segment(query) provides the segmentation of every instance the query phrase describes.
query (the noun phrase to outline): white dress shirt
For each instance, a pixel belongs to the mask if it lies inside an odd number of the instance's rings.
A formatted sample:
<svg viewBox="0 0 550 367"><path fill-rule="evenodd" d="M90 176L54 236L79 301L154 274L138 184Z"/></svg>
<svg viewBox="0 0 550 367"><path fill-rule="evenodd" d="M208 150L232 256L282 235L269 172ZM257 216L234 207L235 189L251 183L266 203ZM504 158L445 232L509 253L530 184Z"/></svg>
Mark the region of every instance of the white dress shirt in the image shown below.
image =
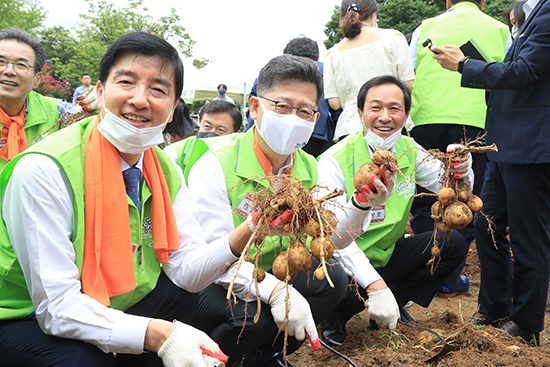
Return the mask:
<svg viewBox="0 0 550 367"><path fill-rule="evenodd" d="M349 275L353 274L360 286L365 288L375 281L381 279L380 275L373 267L363 251L362 251L353 240L348 246L334 253L336 257L342 259L345 265L344 268ZM416 166L416 183L428 190L437 193L441 187L440 178L444 170L442 162L435 159L420 146L417 143L418 154L415 162ZM346 190L346 184L343 171L338 162L332 155L325 154L320 157L318 164L319 180L318 184L332 189L342 189ZM342 207L346 207L348 204L346 200L346 194L334 198L341 206L330 207L344 227L348 227L351 225L343 223L347 217L344 213ZM366 218L362 225L364 231L356 234L360 235L367 230L370 220L368 215L369 221ZM474 177L472 172L469 177L470 183L472 186ZM327 193L322 191L318 195L323 196ZM395 148L391 148L392 153L395 153ZM369 150L369 155L373 154Z"/></svg>
<svg viewBox="0 0 550 367"><path fill-rule="evenodd" d="M23 157L17 164L5 191L2 212L14 250L21 265L32 300L39 325L47 334L85 341L98 346L103 352L142 353L146 330L151 318L129 315L121 311L106 307L83 293L78 269L75 263L75 250L72 241L75 235L75 219L72 199L73 193L66 174L50 157L39 154L30 154ZM221 242L207 246L203 239L201 230L192 213L186 185L182 177L182 187L178 192L173 206L180 240L180 249L169 254L169 262L163 265L163 270L176 285L191 292L199 292L225 271L236 258L231 252L228 243ZM121 170L129 167L121 158ZM142 165L141 157L138 168Z"/></svg>
<svg viewBox="0 0 550 367"><path fill-rule="evenodd" d="M226 243L230 234L235 228L232 211L232 207L228 197L225 174L220 162L211 151L207 151L191 168L188 179L190 194L193 201L191 205L196 208L195 213L205 235L205 239L208 244L219 246L218 242ZM256 291L253 285L253 276L254 264L247 262L243 262L240 267L233 288L236 295L243 300L254 300L256 296ZM273 290L280 281L273 274L266 273L266 278L258 284L260 297L263 302L267 303ZM216 283L225 287L229 285L234 272L231 269L217 279ZM284 174L292 165L292 154L287 161L277 174Z"/></svg>

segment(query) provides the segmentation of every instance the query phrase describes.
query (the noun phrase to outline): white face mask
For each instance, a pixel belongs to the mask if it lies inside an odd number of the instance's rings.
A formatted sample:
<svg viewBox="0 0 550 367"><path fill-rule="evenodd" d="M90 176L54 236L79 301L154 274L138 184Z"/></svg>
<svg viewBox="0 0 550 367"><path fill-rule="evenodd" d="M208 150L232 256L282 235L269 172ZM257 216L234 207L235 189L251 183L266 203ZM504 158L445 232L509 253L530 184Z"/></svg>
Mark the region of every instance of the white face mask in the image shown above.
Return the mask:
<svg viewBox="0 0 550 367"><path fill-rule="evenodd" d="M104 88L102 95L103 108L106 114L102 117L102 121L98 124L97 128L105 138L119 150L119 152L130 154L140 154L148 149L164 142L163 133L164 127L170 118L170 114L164 124L153 127L143 128L138 128L133 126L111 112L107 108L104 101Z"/></svg>
<svg viewBox="0 0 550 367"><path fill-rule="evenodd" d="M263 114L258 132L271 149L276 153L282 155L288 155L296 151L306 145L310 138L316 123L304 120L293 114L287 115L282 115L266 109L259 97L258 98L259 104L263 110Z"/></svg>
<svg viewBox="0 0 550 367"><path fill-rule="evenodd" d="M517 23L512 26L511 33L512 39L515 39L519 31L519 27L518 27Z"/></svg>
<svg viewBox="0 0 550 367"><path fill-rule="evenodd" d="M385 139L376 134L369 129L367 129L367 132L364 138L367 145L375 149L390 150L397 142L401 137L401 130L397 131Z"/></svg>

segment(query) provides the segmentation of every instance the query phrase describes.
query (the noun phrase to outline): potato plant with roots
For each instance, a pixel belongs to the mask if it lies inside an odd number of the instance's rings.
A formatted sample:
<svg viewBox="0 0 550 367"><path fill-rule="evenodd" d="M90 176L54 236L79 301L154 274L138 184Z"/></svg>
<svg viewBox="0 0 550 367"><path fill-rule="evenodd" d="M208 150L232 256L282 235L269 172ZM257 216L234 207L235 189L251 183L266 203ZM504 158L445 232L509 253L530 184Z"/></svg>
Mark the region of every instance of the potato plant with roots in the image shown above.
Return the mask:
<svg viewBox="0 0 550 367"><path fill-rule="evenodd" d="M475 213L479 213L483 215L481 211L483 204L482 200L477 196L473 194L467 177L456 178L453 172L452 164L454 160L469 153L483 153L489 151L498 151L495 144L487 146L479 146L483 141L484 135L472 141L467 141L450 153L442 152L436 149L426 151L433 157L441 161L444 167L444 171L440 179L442 185L438 194L423 194L415 195L415 197L430 196L436 196L437 199L431 208L431 217L434 221L433 246L431 250L432 257L427 264L432 275L440 261L441 245L437 240L437 231L444 233L448 233L452 229L461 230L471 223Z"/></svg>
<svg viewBox="0 0 550 367"><path fill-rule="evenodd" d="M315 277L320 280L326 279L330 286L334 287L327 268L327 261L332 257L335 250L334 245L330 237L335 231L337 221L333 212L326 208L325 204L338 205L333 199L338 196L344 194L344 190L334 191L319 199L314 198L315 191L321 188L315 184L309 191L297 178L287 175L275 175L262 178L269 182L269 186L251 193L247 197L251 203L247 209L252 213L258 213L254 230L233 270L233 276L228 287L226 299L231 302L237 300L233 288L237 273L244 260L254 264L253 282L256 289L258 309L253 321L258 322L261 309L261 301L259 297L258 283L265 279L265 271L259 265L265 238L273 235L270 223L284 213L292 212L292 218L277 232L281 231L291 239L288 248L277 256L272 265L273 275L288 285L292 277L297 271L306 272L310 270L312 265L312 256L319 260L320 265L314 272ZM286 348L288 333L289 287L286 287L286 310L284 354L286 358ZM311 251L305 246L306 238L305 233L313 238L310 245Z"/></svg>

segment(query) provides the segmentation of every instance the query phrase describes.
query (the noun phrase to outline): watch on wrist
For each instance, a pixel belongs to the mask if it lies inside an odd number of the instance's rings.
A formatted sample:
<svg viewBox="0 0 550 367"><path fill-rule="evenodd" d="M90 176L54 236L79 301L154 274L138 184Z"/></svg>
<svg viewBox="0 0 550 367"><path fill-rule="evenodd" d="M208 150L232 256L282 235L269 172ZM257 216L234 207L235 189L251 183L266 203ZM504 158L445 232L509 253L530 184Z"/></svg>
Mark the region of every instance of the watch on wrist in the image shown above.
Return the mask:
<svg viewBox="0 0 550 367"><path fill-rule="evenodd" d="M464 64L466 61L466 60L470 59L470 56L465 56L459 61L457 71L461 74L462 74L464 66Z"/></svg>

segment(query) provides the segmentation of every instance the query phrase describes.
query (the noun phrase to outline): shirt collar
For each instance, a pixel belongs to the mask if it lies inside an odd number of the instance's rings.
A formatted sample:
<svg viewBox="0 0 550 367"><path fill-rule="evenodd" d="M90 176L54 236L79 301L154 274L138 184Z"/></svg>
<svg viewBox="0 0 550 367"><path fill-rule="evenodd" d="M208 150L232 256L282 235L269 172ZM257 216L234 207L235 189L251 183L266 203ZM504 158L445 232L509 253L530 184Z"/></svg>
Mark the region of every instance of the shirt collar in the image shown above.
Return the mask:
<svg viewBox="0 0 550 367"><path fill-rule="evenodd" d="M139 168L143 176L143 153L142 153L138 161L133 167ZM121 171L123 171L131 167L123 158L119 156L120 163L121 169Z"/></svg>
<svg viewBox="0 0 550 367"><path fill-rule="evenodd" d="M535 7L536 7L540 0L528 0L525 4L524 2L523 8L525 15L525 20L527 20L530 15Z"/></svg>

